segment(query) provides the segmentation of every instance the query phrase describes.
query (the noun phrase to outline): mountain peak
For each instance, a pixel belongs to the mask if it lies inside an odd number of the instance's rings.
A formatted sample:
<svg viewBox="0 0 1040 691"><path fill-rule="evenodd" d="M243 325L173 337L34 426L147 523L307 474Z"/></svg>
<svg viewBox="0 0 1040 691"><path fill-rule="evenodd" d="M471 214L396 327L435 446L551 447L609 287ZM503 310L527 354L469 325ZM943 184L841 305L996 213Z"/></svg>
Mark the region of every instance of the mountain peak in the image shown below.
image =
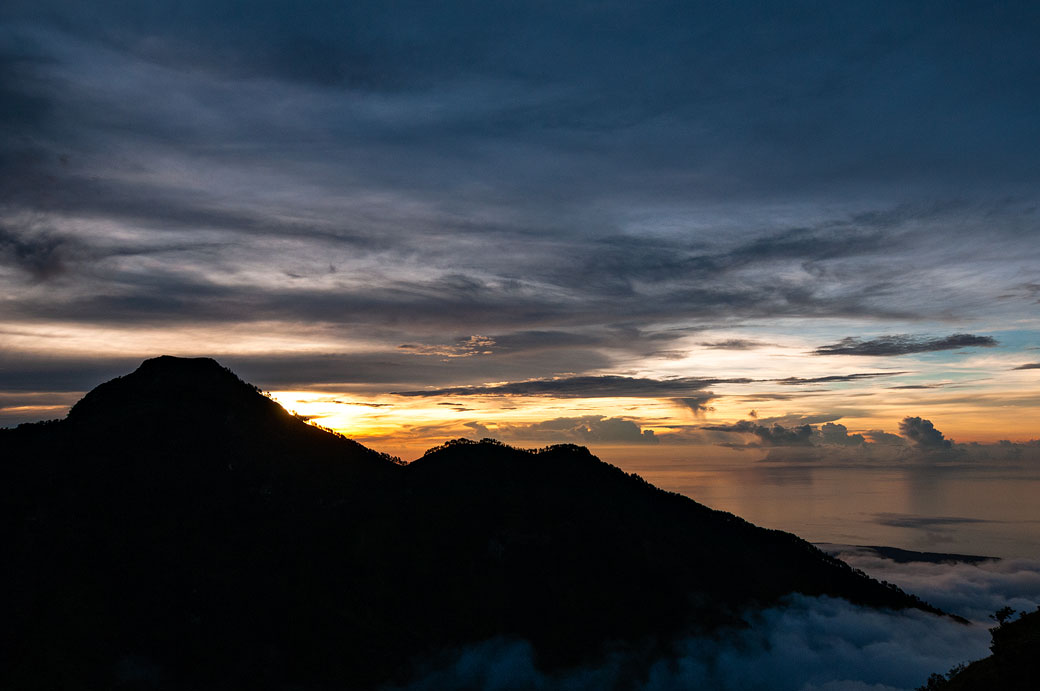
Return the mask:
<svg viewBox="0 0 1040 691"><path fill-rule="evenodd" d="M200 372L221 370L219 371L230 372L211 357L200 357L190 358L168 355L162 355L144 360L136 371L155 371L180 372L189 371Z"/></svg>
<svg viewBox="0 0 1040 691"><path fill-rule="evenodd" d="M227 419L229 415L257 419L284 412L276 403L261 395L260 389L239 379L235 374L211 358L183 358L164 355L146 360L133 372L101 384L73 406L66 419L74 426L88 426L94 430L121 430L129 427L166 433L173 427L198 426L206 427Z"/></svg>
<svg viewBox="0 0 1040 691"><path fill-rule="evenodd" d="M145 360L133 373L120 378L133 381L139 385L162 385L178 387L215 386L245 386L254 391L259 391L256 387L246 384L229 369L219 364L216 360L207 357L189 358L164 355Z"/></svg>

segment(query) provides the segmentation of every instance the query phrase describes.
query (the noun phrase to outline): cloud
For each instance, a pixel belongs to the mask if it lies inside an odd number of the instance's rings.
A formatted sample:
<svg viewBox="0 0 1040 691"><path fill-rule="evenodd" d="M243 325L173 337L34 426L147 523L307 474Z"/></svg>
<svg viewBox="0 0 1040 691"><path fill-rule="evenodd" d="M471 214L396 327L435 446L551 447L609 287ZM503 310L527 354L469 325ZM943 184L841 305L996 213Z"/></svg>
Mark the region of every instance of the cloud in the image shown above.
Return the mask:
<svg viewBox="0 0 1040 691"><path fill-rule="evenodd" d="M896 372L862 373L856 373L844 375L832 375L808 378L794 377L790 377L774 380L772 380L784 385L797 385L823 383L845 382L907 374L904 370Z"/></svg>
<svg viewBox="0 0 1040 691"><path fill-rule="evenodd" d="M956 349L967 347L994 347L998 345L997 341L989 336L980 336L968 334L954 334L946 337L936 338L919 337L902 334L886 336L868 340L852 337L846 337L837 343L818 347L812 353L816 355L844 355L883 356L900 355Z"/></svg>
<svg viewBox="0 0 1040 691"><path fill-rule="evenodd" d="M493 433L485 426L478 422L473 421L464 423L465 426L469 428L482 439L493 437Z"/></svg>
<svg viewBox="0 0 1040 691"><path fill-rule="evenodd" d="M708 404L715 398L712 393L707 391L700 395L677 398L673 400L677 403L693 412L695 416L700 416L715 409Z"/></svg>
<svg viewBox="0 0 1040 691"><path fill-rule="evenodd" d="M889 433L882 430L871 430L864 433L871 443L877 445L900 446L905 446L907 442L904 438L898 435Z"/></svg>
<svg viewBox="0 0 1040 691"><path fill-rule="evenodd" d="M760 382L777 382L784 385L795 385L832 382L842 382L905 374L905 372L884 372L880 373L861 373L810 378L791 378L759 380L747 378L708 378L680 377L669 379L640 378L610 375L563 377L475 386L466 386L410 391L397 391L395 395L414 397L454 395L460 396L475 395L537 396L544 395L587 398L600 397L654 397L684 399L690 398L689 394L717 384L746 384Z"/></svg>
<svg viewBox="0 0 1040 691"><path fill-rule="evenodd" d="M710 342L701 342L697 344L701 346L710 349L725 350L750 350L766 344L760 341L745 339L738 339L734 338L720 341Z"/></svg>
<svg viewBox="0 0 1040 691"><path fill-rule="evenodd" d="M943 383L934 383L932 384L915 384L886 387L893 390L920 390L941 388L947 385Z"/></svg>
<svg viewBox="0 0 1040 691"><path fill-rule="evenodd" d="M66 2L14 0L3 5L0 33L0 202L0 320L175 329L204 323L215 327L204 350L232 351L270 381L301 385L362 380L400 391L624 371L650 353L675 354L700 339L706 348L747 348L753 341L689 335L832 318L924 320L1018 319L1014 311L1037 297L1022 279L1037 264L1039 249L1020 241L1033 230L1040 96L1020 88L1033 72L1032 11L948 13L926 5L895 14L842 5L820 12L799 8L758 12L670 4L635 12L622 4L558 3L549 9L499 3L319 3L303 13L258 0L245 18L198 0L145 10L126 4L85 9ZM244 354L228 328L256 324L278 341L306 324L322 324L326 358L277 355ZM454 339L486 334L496 345L477 351ZM847 380L791 377L787 384L823 384ZM662 399L697 398L687 391L661 391Z"/></svg>
<svg viewBox="0 0 1040 691"><path fill-rule="evenodd" d="M780 424L784 426L799 426L807 424L811 425L830 422L840 419L844 414L833 412L831 413L797 414L790 414L781 416L769 417L756 417L760 425Z"/></svg>
<svg viewBox="0 0 1040 691"><path fill-rule="evenodd" d="M36 281L44 281L62 274L66 271L66 257L68 250L69 240L49 234L38 234L28 237L17 234L6 228L0 226L0 265L14 265L27 273Z"/></svg>
<svg viewBox="0 0 1040 691"><path fill-rule="evenodd" d="M819 430L819 443L827 445L852 446L861 446L867 443L862 434L855 434L849 435L845 425L828 422L822 425Z"/></svg>
<svg viewBox="0 0 1040 691"><path fill-rule="evenodd" d="M468 386L412 391L393 392L395 395L411 397L452 396L553 396L567 398L626 397L671 397L682 398L689 397L710 385L720 383L747 383L753 380L740 378L734 379L691 378L659 379L629 377L613 375L562 377L477 386ZM700 394L692 398L697 398L708 394Z"/></svg>
<svg viewBox="0 0 1040 691"><path fill-rule="evenodd" d="M842 414L816 414L742 420L733 424L703 426L698 429L731 434L753 435L757 440L744 444L722 441L719 445L735 448L771 448L764 461L791 464L830 462L846 464L857 463L934 463L943 461L989 463L1016 462L1036 458L1039 446L1033 442L1018 442L1002 441L995 444L957 444L947 438L928 420L917 417L905 417L900 423L901 436L878 430L850 434L847 426L835 422Z"/></svg>
<svg viewBox="0 0 1040 691"><path fill-rule="evenodd" d="M418 669L411 683L386 688L414 691L442 688L504 690L518 688L587 691L594 689L629 688L639 691L683 689L798 691L831 690L898 691L916 688L933 672L988 654L989 635L984 626L965 626L951 620L917 612L896 613L857 607L840 600L794 595L779 606L744 614L751 627L710 638L687 638L672 644L673 654L648 663L632 653L614 653L597 665L546 675L535 666L535 653L526 641L495 640L462 649L441 664Z"/></svg>
<svg viewBox="0 0 1040 691"><path fill-rule="evenodd" d="M813 429L809 424L789 428L775 423L771 426L749 421L741 421L732 425L703 426L702 429L714 431L750 434L758 437L760 446L807 446L812 443Z"/></svg>
<svg viewBox="0 0 1040 691"><path fill-rule="evenodd" d="M855 568L859 568L876 578L891 582L948 612L952 612L986 625L993 625L988 616L1000 608L1008 605L1017 611L1030 611L1040 605L1040 561L1024 559L1004 559L976 563L929 563L917 561L904 563L882 558L869 551L846 547L832 550L838 557Z"/></svg>
<svg viewBox="0 0 1040 691"><path fill-rule="evenodd" d="M835 546L827 550L876 578L888 581L940 608L970 618L970 626L919 612L895 612L857 607L841 600L792 596L779 606L743 614L750 627L709 638L686 638L671 644L671 653L649 661L634 652L614 652L596 664L549 675L537 668L535 652L527 642L498 639L471 646L415 668L411 681L388 689L419 691L442 688L489 689L527 688L590 691L594 689L629 688L639 691L662 691L681 688L721 690L802 691L910 691L925 683L930 674L989 655L989 614L1006 605L1025 612L1040 604L1040 563L1028 560L1000 560L976 564L911 562L899 563L859 548Z"/></svg>
<svg viewBox="0 0 1040 691"><path fill-rule="evenodd" d="M833 446L842 447L863 447L869 444L861 434L848 434L847 426L830 422L839 416L829 415L816 416L788 416L781 418L764 418L752 421L743 420L731 425L702 426L701 429L720 432L750 434L758 437L758 442L748 446L785 447ZM771 456L769 460L792 460L789 456ZM824 422L818 429L812 426L812 422Z"/></svg>
<svg viewBox="0 0 1040 691"><path fill-rule="evenodd" d="M474 335L466 338L457 339L457 343L450 345L434 345L404 344L397 346L401 350L418 355L433 355L443 357L469 357L477 355L491 355L496 342L493 338L486 336Z"/></svg>
<svg viewBox="0 0 1040 691"><path fill-rule="evenodd" d="M1017 370L1040 369L1040 363L1027 363L1015 367L1012 369Z"/></svg>
<svg viewBox="0 0 1040 691"><path fill-rule="evenodd" d="M917 417L904 417L899 425L900 433L911 441L916 448L924 450L933 450L948 449L953 446L953 440L945 439L942 432L935 428L931 421Z"/></svg>
<svg viewBox="0 0 1040 691"><path fill-rule="evenodd" d="M492 431L481 425L483 435L507 440L549 442L575 442L597 444L658 444L659 440L652 429L642 429L637 422L622 418L613 418L600 415L591 415L576 417L563 417L527 424L500 424ZM470 423L466 425L475 428L474 423Z"/></svg>

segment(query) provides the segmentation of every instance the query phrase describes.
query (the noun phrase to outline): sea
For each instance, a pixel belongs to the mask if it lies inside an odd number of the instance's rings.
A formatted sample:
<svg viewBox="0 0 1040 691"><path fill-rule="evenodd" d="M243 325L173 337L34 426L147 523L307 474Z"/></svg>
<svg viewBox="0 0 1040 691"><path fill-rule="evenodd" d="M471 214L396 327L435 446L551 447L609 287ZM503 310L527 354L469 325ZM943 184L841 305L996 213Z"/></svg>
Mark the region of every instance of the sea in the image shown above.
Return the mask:
<svg viewBox="0 0 1040 691"><path fill-rule="evenodd" d="M640 476L662 489L680 493L710 507L735 514L759 526L791 532L811 542L894 547L908 550L1010 558L1040 559L1040 462L940 464L777 464L747 452L703 454L663 448L632 450L593 449L602 459Z"/></svg>

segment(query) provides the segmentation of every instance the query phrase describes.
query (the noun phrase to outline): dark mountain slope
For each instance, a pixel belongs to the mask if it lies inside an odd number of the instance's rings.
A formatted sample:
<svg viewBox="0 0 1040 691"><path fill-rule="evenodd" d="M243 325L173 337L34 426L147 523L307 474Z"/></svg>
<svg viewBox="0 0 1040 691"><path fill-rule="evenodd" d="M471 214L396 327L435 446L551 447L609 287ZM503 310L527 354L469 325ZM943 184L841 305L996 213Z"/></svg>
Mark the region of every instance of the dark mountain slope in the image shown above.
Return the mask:
<svg viewBox="0 0 1040 691"><path fill-rule="evenodd" d="M763 529L656 488L598 460L581 447L557 446L535 453L491 443L452 443L405 467L342 437L307 426L211 360L155 359L89 393L63 421L0 430L0 494L6 514L1 555L12 580L2 602L4 686L12 688L117 688L362 687L404 672L408 661L457 645L503 635L532 640L547 668L591 660L614 645L661 653L675 634L739 623L741 609L774 602L786 593L827 594L878 607L925 607L920 601L865 577L792 535Z"/></svg>
<svg viewBox="0 0 1040 691"><path fill-rule="evenodd" d="M974 662L963 668L953 670L949 677L935 673L920 691L1036 691L1040 686L1040 610L1029 613L1024 613L1016 621L1002 622L990 630L992 637L991 656Z"/></svg>
<svg viewBox="0 0 1040 691"><path fill-rule="evenodd" d="M870 580L793 535L759 528L729 513L712 510L682 496L666 492L597 459L582 447L564 445L533 453L487 442L456 442L426 455L405 468L409 500L406 506L416 543L429 551L428 558L417 560L412 569L422 586L415 595L436 602L436 594L468 588L462 621L495 622L493 633L507 632L533 641L537 649L551 653L554 662L573 663L599 642L639 635L665 643L675 634L733 623L733 614L748 606L771 603L786 594L837 595L861 604L883 607L924 606L901 592ZM451 630L454 619L446 612L438 621L437 639L456 639L462 631ZM440 560L449 555L453 569L442 569ZM445 606L459 607L455 599L441 599Z"/></svg>

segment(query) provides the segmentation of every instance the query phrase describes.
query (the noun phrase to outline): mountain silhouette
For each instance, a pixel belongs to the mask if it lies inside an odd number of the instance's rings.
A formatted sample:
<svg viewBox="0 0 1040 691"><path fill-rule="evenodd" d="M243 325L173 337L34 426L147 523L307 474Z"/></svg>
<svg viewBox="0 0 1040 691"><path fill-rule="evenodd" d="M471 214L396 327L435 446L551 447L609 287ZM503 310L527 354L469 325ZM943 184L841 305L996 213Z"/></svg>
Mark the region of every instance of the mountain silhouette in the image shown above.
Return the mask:
<svg viewBox="0 0 1040 691"><path fill-rule="evenodd" d="M1040 609L1032 612L1021 612L1019 618L1012 621L999 619L996 626L990 629L992 639L990 656L967 665L960 665L946 674L934 673L918 691L1036 691L1040 686ZM1008 607L1006 614L1014 614Z"/></svg>
<svg viewBox="0 0 1040 691"><path fill-rule="evenodd" d="M66 419L0 430L0 491L11 531L2 540L11 583L3 598L3 662L7 688L361 688L407 675L410 665L470 643L499 637L529 640L546 671L590 663L619 648L649 660L665 655L676 637L745 625L741 613L795 593L836 596L873 607L935 609L888 584L878 583L791 534L765 529L651 485L570 444L529 452L489 440L449 442L407 465L299 420L213 360L162 357L145 361L137 371L98 386L73 407Z"/></svg>

